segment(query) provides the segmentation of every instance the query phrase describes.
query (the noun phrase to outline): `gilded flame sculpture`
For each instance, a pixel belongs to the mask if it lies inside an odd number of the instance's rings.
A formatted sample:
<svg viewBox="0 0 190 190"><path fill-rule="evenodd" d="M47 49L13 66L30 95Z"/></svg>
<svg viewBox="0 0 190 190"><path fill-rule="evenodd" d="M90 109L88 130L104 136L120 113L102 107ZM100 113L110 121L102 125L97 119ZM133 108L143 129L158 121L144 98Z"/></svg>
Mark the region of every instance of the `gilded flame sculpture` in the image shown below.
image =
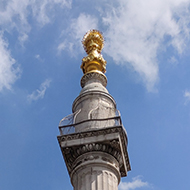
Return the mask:
<svg viewBox="0 0 190 190"><path fill-rule="evenodd" d="M82 69L84 74L91 72L100 72L105 73L106 71L106 62L102 56L101 53L102 48L103 50L104 40L102 34L97 30L89 30L84 36L82 42L85 50L88 55L82 59L82 63L81 68Z"/></svg>

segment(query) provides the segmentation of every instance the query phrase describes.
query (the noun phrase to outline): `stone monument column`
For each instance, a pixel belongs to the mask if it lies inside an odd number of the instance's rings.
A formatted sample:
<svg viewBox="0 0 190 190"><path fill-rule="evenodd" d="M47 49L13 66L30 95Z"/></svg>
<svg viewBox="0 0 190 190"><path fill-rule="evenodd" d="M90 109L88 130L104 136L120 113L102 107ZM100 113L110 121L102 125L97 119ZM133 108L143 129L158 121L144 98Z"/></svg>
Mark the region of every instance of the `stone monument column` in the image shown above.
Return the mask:
<svg viewBox="0 0 190 190"><path fill-rule="evenodd" d="M84 48L87 53L87 56L83 58L81 68L84 74L81 80L81 85L82 89L79 95L75 100L72 107L73 114L66 117L61 120L59 126L60 134L57 138L67 167L74 190L118 190L118 185L121 178L127 175L127 171L131 170L127 149L127 134L122 124L119 112L116 108L116 104L114 99L108 92L106 88L107 83L107 79L104 74L106 70L106 62L101 54L104 40L102 34L96 30L92 30L87 32L83 39L83 44Z"/></svg>

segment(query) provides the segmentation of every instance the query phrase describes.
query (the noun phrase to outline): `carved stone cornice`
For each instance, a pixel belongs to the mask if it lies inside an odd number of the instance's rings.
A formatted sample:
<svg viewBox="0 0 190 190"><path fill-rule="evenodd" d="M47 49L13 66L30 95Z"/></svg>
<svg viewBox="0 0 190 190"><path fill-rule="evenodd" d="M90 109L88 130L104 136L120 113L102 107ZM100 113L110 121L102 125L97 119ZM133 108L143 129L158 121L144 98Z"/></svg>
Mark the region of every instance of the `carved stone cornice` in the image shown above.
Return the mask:
<svg viewBox="0 0 190 190"><path fill-rule="evenodd" d="M96 151L104 152L111 155L118 161L119 165L119 169L122 177L127 175L127 171L131 170L129 160L127 149L127 138L126 133L123 127L124 126L119 126L115 127L105 128L100 130L86 131L88 132L75 133L68 135L57 136L60 146L61 150L65 160L69 174L76 166L74 164L77 158L82 155L89 152L98 152Z"/></svg>
<svg viewBox="0 0 190 190"><path fill-rule="evenodd" d="M122 162L121 153L119 150L119 148L117 149L108 144L102 143L92 143L88 144L72 147L63 148L62 151L63 153L64 151L66 162L68 163L68 167L69 173L80 163L76 163L75 160L80 156L87 153L98 152L104 152L111 155L117 160L120 165L121 166L122 166ZM114 140L118 147L119 147L119 142L117 142Z"/></svg>
<svg viewBox="0 0 190 190"><path fill-rule="evenodd" d="M92 79L97 80L105 87L107 86L107 79L105 75L101 72L97 71L93 71L92 69L92 71L87 73L84 75L83 76L81 79L81 87L83 88L88 81Z"/></svg>

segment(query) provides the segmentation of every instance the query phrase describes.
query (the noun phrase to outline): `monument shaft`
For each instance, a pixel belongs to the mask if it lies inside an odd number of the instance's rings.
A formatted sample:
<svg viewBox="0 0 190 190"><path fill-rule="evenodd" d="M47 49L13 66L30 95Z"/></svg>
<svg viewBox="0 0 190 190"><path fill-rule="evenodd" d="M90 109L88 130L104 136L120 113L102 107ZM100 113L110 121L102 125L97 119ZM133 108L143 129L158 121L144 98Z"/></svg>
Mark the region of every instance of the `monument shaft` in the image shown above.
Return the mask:
<svg viewBox="0 0 190 190"><path fill-rule="evenodd" d="M84 75L81 80L82 89L79 95L75 100L72 108L73 114L62 119L59 125L60 134L58 137L59 144L67 167L74 190L118 190L118 185L121 178L127 175L127 171L131 170L127 149L127 134L122 124L119 112L116 108L116 104L112 96L108 92L106 88L107 83L107 79L104 73L106 70L106 62L100 53L103 46L103 37L100 32L96 30L91 30L83 37L83 45L88 55L83 59L81 67L84 73Z"/></svg>

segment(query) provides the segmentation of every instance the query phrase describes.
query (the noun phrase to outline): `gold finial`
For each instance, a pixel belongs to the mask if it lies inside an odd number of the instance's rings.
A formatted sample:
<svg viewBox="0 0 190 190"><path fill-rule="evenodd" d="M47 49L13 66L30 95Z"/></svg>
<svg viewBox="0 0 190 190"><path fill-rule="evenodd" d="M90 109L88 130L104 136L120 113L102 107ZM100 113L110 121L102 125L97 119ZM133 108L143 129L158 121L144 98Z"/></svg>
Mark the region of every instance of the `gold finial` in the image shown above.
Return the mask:
<svg viewBox="0 0 190 190"><path fill-rule="evenodd" d="M99 72L105 73L106 71L106 62L103 57L102 58L101 51L102 49L104 44L104 40L102 34L97 30L89 30L84 36L82 42L85 50L88 55L82 59L82 63L81 68L82 69L84 74L88 72Z"/></svg>

